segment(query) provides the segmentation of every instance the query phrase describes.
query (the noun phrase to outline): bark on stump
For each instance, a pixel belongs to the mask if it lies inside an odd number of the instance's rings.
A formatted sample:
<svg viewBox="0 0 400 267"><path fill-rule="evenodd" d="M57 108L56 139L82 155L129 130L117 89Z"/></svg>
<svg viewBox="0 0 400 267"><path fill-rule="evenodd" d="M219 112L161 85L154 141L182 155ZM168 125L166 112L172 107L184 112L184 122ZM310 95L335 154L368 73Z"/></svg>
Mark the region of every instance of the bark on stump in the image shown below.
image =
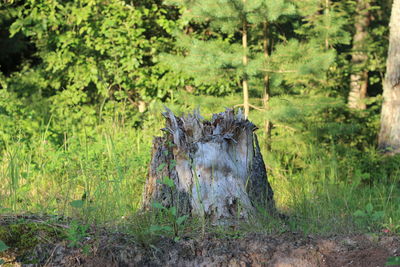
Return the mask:
<svg viewBox="0 0 400 267"><path fill-rule="evenodd" d="M203 120L198 111L184 117L177 117L167 108L163 114L166 119L165 133L163 137L155 137L153 142L152 159L143 197L143 207L148 210L154 202L160 203L165 207L175 206L180 214L188 214L205 217L215 223L224 223L234 220L247 218L257 212L258 208L267 209L270 213L275 211L273 192L268 181L265 166L254 130L258 129L239 112L235 114L233 110L227 109L224 113L214 114L210 121ZM174 186L166 185L163 181L173 181Z"/></svg>

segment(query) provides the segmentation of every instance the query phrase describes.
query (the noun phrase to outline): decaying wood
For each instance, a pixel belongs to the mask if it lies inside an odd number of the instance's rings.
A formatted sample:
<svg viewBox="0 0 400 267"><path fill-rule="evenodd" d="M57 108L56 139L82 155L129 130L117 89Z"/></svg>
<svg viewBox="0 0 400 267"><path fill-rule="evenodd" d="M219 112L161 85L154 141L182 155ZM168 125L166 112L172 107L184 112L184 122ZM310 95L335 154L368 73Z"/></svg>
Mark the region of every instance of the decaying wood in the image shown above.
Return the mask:
<svg viewBox="0 0 400 267"><path fill-rule="evenodd" d="M181 214L191 214L205 217L215 222L248 217L255 213L258 208L266 208L270 211L274 210L273 192L268 182L265 167L256 136L254 133L256 126L247 120L240 111L235 115L234 111L229 109L222 113L213 115L211 121L203 120L198 111L184 117L176 117L168 108L164 114L166 123L165 133L163 137L155 137L153 145L152 158L148 179L146 183L143 201L144 208L150 208L153 202L159 202L166 207L175 206ZM175 182L173 188L160 182L167 177Z"/></svg>

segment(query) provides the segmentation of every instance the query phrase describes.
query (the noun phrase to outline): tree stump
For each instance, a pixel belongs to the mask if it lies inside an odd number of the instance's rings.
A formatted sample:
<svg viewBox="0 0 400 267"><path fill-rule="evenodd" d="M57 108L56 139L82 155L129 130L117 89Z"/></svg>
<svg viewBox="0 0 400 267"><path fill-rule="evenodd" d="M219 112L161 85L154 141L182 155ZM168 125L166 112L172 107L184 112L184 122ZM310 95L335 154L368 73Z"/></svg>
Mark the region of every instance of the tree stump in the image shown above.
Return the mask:
<svg viewBox="0 0 400 267"><path fill-rule="evenodd" d="M266 209L270 212L275 210L273 198L273 192L268 181L265 167L258 143L257 137L254 132L257 129L254 124L244 118L240 110L235 116L234 110L228 109L224 112L214 115L210 121L203 120L198 111L186 116L176 117L171 110L167 109L163 114L166 119L166 128L162 129L165 133L163 137L154 137L151 163L143 197L143 209L149 209L155 201L167 208L173 206L177 208L179 214L188 214L205 217L215 223L247 218L253 215L260 209Z"/></svg>

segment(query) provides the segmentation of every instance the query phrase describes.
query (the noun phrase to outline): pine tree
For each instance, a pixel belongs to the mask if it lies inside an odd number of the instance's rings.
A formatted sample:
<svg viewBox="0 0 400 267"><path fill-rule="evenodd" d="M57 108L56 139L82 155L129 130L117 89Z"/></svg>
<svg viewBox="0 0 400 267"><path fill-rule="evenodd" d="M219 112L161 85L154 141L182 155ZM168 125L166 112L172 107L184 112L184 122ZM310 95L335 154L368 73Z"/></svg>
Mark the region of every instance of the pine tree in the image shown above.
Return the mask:
<svg viewBox="0 0 400 267"><path fill-rule="evenodd" d="M305 0L303 1L296 1L300 14L304 17L303 21L305 22L297 31L298 33L309 37L311 41L316 42L323 46L327 50L341 44L350 44L350 36L348 32L345 28L349 21L345 9L347 9L346 2L334 2L330 0Z"/></svg>
<svg viewBox="0 0 400 267"><path fill-rule="evenodd" d="M269 1L265 0L227 1L219 0L217 1L173 1L173 3L184 5L186 10L183 16L184 20L208 25L209 29L206 36L197 35L197 38L189 34L181 33L177 35L177 44L182 48L183 52L181 56L173 55L166 56L163 61L176 70L191 76L198 81L208 83L223 80L236 80L238 85L242 86L245 111L247 117L249 108L253 108L263 111L259 113L263 118L266 149L271 150L271 140L272 122L276 119L270 115L275 113L270 110L276 108L269 104L271 98L284 94L307 94L322 86L326 80L327 71L335 59L333 46L340 41L344 42L349 39L345 32L339 27L340 32L333 30L329 31L329 35L324 34L328 23L335 23L325 18L317 17L318 21L312 21L315 15L321 12L320 8L326 8L320 4L309 17L309 12L305 15L290 1ZM251 98L252 103L248 103L249 91L251 96L262 95L263 108L257 108L257 99ZM341 16L333 12L321 16L329 17L339 18ZM310 1L305 9L309 9L314 2ZM283 115L291 114L282 110ZM327 39L329 46L324 46ZM309 30L307 34L300 31Z"/></svg>
<svg viewBox="0 0 400 267"><path fill-rule="evenodd" d="M278 89L277 93L282 93L281 88L301 88L314 86L325 78L326 71L334 59L331 47L338 42L348 42L348 37L345 32L341 31L341 24L337 28L337 21L341 14L331 11L329 19L316 16L324 6L317 4L318 8L311 8L317 0L311 0L299 7L313 12L296 12L295 5L286 0L274 1L259 0L211 1L168 1L186 8L183 16L184 20L208 24L210 29L206 38L199 39L186 34L179 34L177 44L185 51L183 56L172 55L164 59L175 69L186 73L192 76L197 80L203 82L210 82L222 79L234 79L243 86L244 103L247 102L248 91L247 86L251 86L250 91L263 91L265 108L272 91ZM300 31L311 29L311 33L305 34ZM306 23L299 23L302 18L306 18ZM296 24L304 24L301 28L296 28ZM302 34L301 38L294 38L298 33ZM321 37L325 46L321 46ZM299 32L292 32L295 28Z"/></svg>
<svg viewBox="0 0 400 267"><path fill-rule="evenodd" d="M175 68L191 73L196 79L208 82L212 80L223 78L231 79L234 78L242 83L243 95L243 104L246 118L248 116L250 104L249 103L249 79L266 72L261 67L263 63L259 61L259 56L253 48L254 39L249 45L249 33L258 29L260 25L264 25L270 21L275 21L283 15L294 14L294 6L283 0L276 1L254 0L219 0L217 1L170 1L170 3L179 4L186 7L185 17L200 23L209 23L211 30L223 33L227 37L222 39L213 39L204 41L181 35L179 38L178 44L188 51L188 55L184 57L178 58L175 56L169 58L169 60ZM264 57L269 55L264 53L260 53ZM263 57L261 61L267 61Z"/></svg>

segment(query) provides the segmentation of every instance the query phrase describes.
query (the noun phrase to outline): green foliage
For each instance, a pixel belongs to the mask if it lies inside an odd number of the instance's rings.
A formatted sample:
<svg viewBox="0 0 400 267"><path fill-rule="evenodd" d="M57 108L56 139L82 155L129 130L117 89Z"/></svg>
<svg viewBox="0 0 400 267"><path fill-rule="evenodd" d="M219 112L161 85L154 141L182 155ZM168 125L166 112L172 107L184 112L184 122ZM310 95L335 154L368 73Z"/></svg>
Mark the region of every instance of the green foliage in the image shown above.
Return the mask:
<svg viewBox="0 0 400 267"><path fill-rule="evenodd" d="M163 57L176 70L186 73L194 78L197 82L216 82L219 80L224 80L241 74L234 71L242 67L242 60L241 56L242 50L241 46L237 44L230 44L229 42L222 40L213 40L205 41L193 39L193 40L186 36L180 34L179 43L180 45L185 47L190 46L189 54L194 56L188 57L173 55Z"/></svg>
<svg viewBox="0 0 400 267"><path fill-rule="evenodd" d="M158 53L171 51L173 39L169 35L176 26L178 11L154 1L132 5L120 0L109 1L105 4L87 0L73 2L41 1L28 1L21 3L8 4L4 12L10 11L8 33L10 37L5 36L0 39L9 42L20 36L26 39L19 40L18 44L31 47L30 59L20 63L19 70L4 77L0 76L2 87L7 90L0 90L5 103L0 102L0 116L15 117L24 126L23 133L30 134L37 132L40 125L46 124L51 120L50 128L55 138L61 138L66 129L83 131L91 129L106 116L112 117L122 112L132 120L133 125L138 122L138 107L155 100L167 98L180 82L180 78L170 75L168 69L156 64ZM7 124L2 129L7 136L16 136ZM5 119L4 123L9 123L11 119ZM8 53L13 53L9 48Z"/></svg>
<svg viewBox="0 0 400 267"><path fill-rule="evenodd" d="M87 235L87 232L89 228L89 226L80 224L78 221L74 220L70 223L69 227L66 232L66 239L70 241L69 245L67 246L72 247L80 247L80 244Z"/></svg>
<svg viewBox="0 0 400 267"><path fill-rule="evenodd" d="M4 252L5 251L9 248L4 242L0 240L0 252Z"/></svg>
<svg viewBox="0 0 400 267"><path fill-rule="evenodd" d="M174 188L175 186L174 181L168 177L164 177L164 179L160 181L157 181L158 183L163 184L169 187L170 188Z"/></svg>
<svg viewBox="0 0 400 267"><path fill-rule="evenodd" d="M144 6L134 7L120 0L110 1L107 5L89 1L84 0L63 4L55 2L41 1L29 1L20 8L20 14L18 18L10 27L10 34L22 32L33 40L38 50L37 54L43 61L41 66L47 75L51 74L46 84L53 90L61 92L54 101L70 101L66 103L73 106L80 102L85 103L97 97L108 97L110 91L123 91L122 96L138 94L144 99L149 96L156 96L158 92L146 92L145 80L149 79L149 69L144 68L148 64L146 57L153 57L162 46L167 46L168 42L165 38L165 31L170 31L165 22L167 11L155 5L148 8ZM148 31L150 26L158 26L158 29L152 29L153 38L147 38ZM153 20L160 21L163 26L158 25L145 18L150 16ZM158 36L158 43L153 39Z"/></svg>
<svg viewBox="0 0 400 267"><path fill-rule="evenodd" d="M75 208L82 208L84 205L84 201L82 200L74 200L70 202L70 205Z"/></svg>
<svg viewBox="0 0 400 267"><path fill-rule="evenodd" d="M43 245L48 246L53 246L57 247L61 242L69 241L68 246L75 248L81 248L82 252L86 254L90 254L90 244L83 245L84 238L90 235L94 238L94 235L88 231L88 226L76 220L68 222L63 221L61 217L28 215L8 216L2 216L2 223L0 227L0 257L4 257L11 261L8 263L17 262L23 264L37 264L45 261L52 256L50 251L42 249Z"/></svg>
<svg viewBox="0 0 400 267"><path fill-rule="evenodd" d="M327 48L341 44L350 44L350 35L346 28L349 22L349 14L346 12L348 8L348 1L343 1L339 2L320 0L307 0L305 1L296 1L296 5L298 6L300 14L305 17L303 18L304 23L297 29L297 33L313 37L313 41Z"/></svg>
<svg viewBox="0 0 400 267"><path fill-rule="evenodd" d="M14 222L4 225L0 225L0 239L3 240L0 245L3 249L9 251L18 255L20 262L25 263L36 263L32 253L31 249L42 242L44 237L48 243L55 242L63 235L62 231L56 227L53 227L52 225L40 222L27 221L23 219L19 219ZM6 244L8 246L2 246ZM0 254L2 252L0 249Z"/></svg>
<svg viewBox="0 0 400 267"><path fill-rule="evenodd" d="M251 90L260 96L263 90L265 76L268 75L270 92L277 94L311 86L321 85L326 77L326 71L332 64L335 57L332 50L325 50L313 39L311 35L301 40L291 37L295 36L294 26L291 31L279 32L279 27L291 22L295 24L299 14L294 5L287 1L238 1L171 1L171 3L183 6L187 12L183 12L183 19L197 23L206 22L209 27L209 38L204 38L195 34L177 34L178 44L185 53L164 56L164 61L180 75L189 75L197 82L216 84L224 80L235 81L234 88L240 87L241 80L245 78L250 80ZM249 35L248 47L244 50L240 37L244 23L248 27ZM247 65L243 64L243 58L246 54L250 61Z"/></svg>
<svg viewBox="0 0 400 267"><path fill-rule="evenodd" d="M0 240L0 253L5 251L9 249L9 248L4 242ZM2 259L0 259L0 264L2 264L6 262Z"/></svg>
<svg viewBox="0 0 400 267"><path fill-rule="evenodd" d="M372 203L368 203L363 210L356 210L353 215L355 216L356 220L360 221L363 220L375 222L378 221L384 217L384 211L378 211L374 210Z"/></svg>
<svg viewBox="0 0 400 267"><path fill-rule="evenodd" d="M230 34L237 32L242 26L244 20L254 24L258 24L264 22L265 20L276 21L281 16L294 14L294 5L285 0L273 1L249 1L245 2L241 0L225 1L213 1L209 0L203 1L180 1L172 0L167 2L185 7L187 12L183 14L185 15L187 20L193 20L200 23L209 20L210 26L214 29L220 30L225 33Z"/></svg>
<svg viewBox="0 0 400 267"><path fill-rule="evenodd" d="M189 215L182 215L178 214L177 207L173 206L169 207L165 207L159 202L152 203L152 207L160 212L160 216L165 216L168 223L168 225L151 225L149 228L149 232L152 234L162 234L173 235L175 241L179 240L179 235L185 221L188 219ZM174 181L168 177L164 177L163 181L157 181L157 182L166 186L171 189L175 187ZM157 169L158 171L165 167L161 165Z"/></svg>
<svg viewBox="0 0 400 267"><path fill-rule="evenodd" d="M352 51L351 41L357 16L355 1L263 1L259 0L209 1L132 1L110 0L103 2L89 0L69 1L8 1L0 6L0 185L0 212L29 211L65 215L82 220L85 224L74 224L69 235L72 246L78 246L88 230L85 225L93 222L106 224L127 230L133 227L144 244L158 235L181 236L190 219L177 213L176 208L154 203L155 213L143 215L137 214L150 158L151 139L164 125L160 113L167 104L175 113L188 112L199 106L207 118L227 107L233 107L242 101L237 93L243 78L249 78L251 103L262 107L261 94L265 87L264 80L268 75L270 98L265 110L252 110L249 118L260 127L267 120L273 123L271 139L261 128L258 133L279 209L292 215L287 228L307 232L330 233L387 229L398 234L400 211L398 204L400 193L398 189L400 157L385 158L378 154L375 147L381 101L381 86L387 50L389 1L370 0L371 23L363 49L368 55L366 66L352 66L350 58ZM356 112L348 110L345 104L349 87L349 76L356 67L369 70L368 111ZM243 50L241 36L244 21L248 27L248 48ZM166 176L160 183L173 189L174 182ZM264 227L283 231L280 221ZM250 63L245 67L242 60L245 54ZM139 226L132 226L129 220L138 222ZM12 248L13 243L1 237ZM268 141L272 148L266 151Z"/></svg>
<svg viewBox="0 0 400 267"><path fill-rule="evenodd" d="M27 211L46 212L71 215L90 221L115 221L115 217L121 218L135 212L139 206L142 188L147 171L151 141L151 135L144 137L140 131L132 130L127 134L124 129L111 124L107 126L99 127L93 135L82 137L76 136L68 132L62 146L53 143L44 134L43 139L36 140L31 139L34 143L27 144L21 141L9 145L6 151L2 151L2 163L0 169L0 188L2 195L0 206L9 208L14 211Z"/></svg>
<svg viewBox="0 0 400 267"><path fill-rule="evenodd" d="M396 266L400 265L400 257L389 257L387 260L387 261L385 265L388 266Z"/></svg>
<svg viewBox="0 0 400 267"><path fill-rule="evenodd" d="M382 231L387 233L392 234L400 233L400 220L398 219L394 219L391 217L390 216L388 222L384 223L383 225L384 229ZM400 206L399 209L400 211Z"/></svg>
<svg viewBox="0 0 400 267"><path fill-rule="evenodd" d="M28 140L30 138L37 135L40 125L37 121L32 119L40 115L35 111L28 109L24 100L17 97L17 95L4 89L0 89L0 119L1 123L0 134L0 146L3 150L6 144L12 142L16 139Z"/></svg>

